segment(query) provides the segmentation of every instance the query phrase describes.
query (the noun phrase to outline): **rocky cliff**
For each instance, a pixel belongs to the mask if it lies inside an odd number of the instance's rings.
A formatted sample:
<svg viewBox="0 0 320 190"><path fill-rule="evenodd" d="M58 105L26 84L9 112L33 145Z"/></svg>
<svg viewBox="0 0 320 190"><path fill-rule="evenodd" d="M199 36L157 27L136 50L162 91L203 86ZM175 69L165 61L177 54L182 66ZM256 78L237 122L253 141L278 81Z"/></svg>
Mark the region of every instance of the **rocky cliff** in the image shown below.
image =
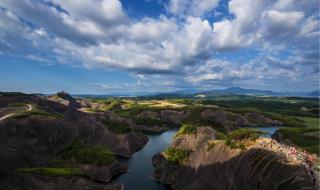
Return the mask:
<svg viewBox="0 0 320 190"><path fill-rule="evenodd" d="M76 101L72 96L65 92L60 92L56 94L48 97L48 100L60 103L67 106L74 108L80 108L81 106L81 104Z"/></svg>
<svg viewBox="0 0 320 190"><path fill-rule="evenodd" d="M19 94L2 95L0 99L0 106L5 107L12 103L27 103L33 106L33 110L0 121L0 189L63 189L83 189L82 185L91 189L122 189L122 185L111 186L98 184L94 181L101 181L105 182L110 181L111 177L128 169L127 167L116 163L109 166L104 166L98 169L93 166L83 166L83 170L90 174L90 178L74 177L71 179L37 176L29 174L24 174L15 172L17 168L25 168L46 167L51 166L57 152L71 140L75 137L79 137L84 140L89 144L96 144L105 146L112 150L117 154L129 156L134 152L144 146L149 139L145 136L131 132L127 134L119 134L108 131L108 128L99 122L94 114L90 114L79 111L75 107L47 100L46 98L32 95ZM76 185L72 186L73 182Z"/></svg>
<svg viewBox="0 0 320 190"><path fill-rule="evenodd" d="M188 150L190 155L184 161L179 164L169 161L166 155L163 153L158 154L153 157L153 163L156 168L153 177L157 180L163 183L170 184L173 189L186 190L207 190L211 189L224 190L253 189L261 189L265 190L274 189L286 189L290 190L299 189L315 189L305 169L302 165L297 165L290 162L275 152L264 149L254 147L242 152L240 149L232 149L223 142L215 140L215 132L210 128L198 128L196 134L182 135L177 137L172 144L172 147Z"/></svg>
<svg viewBox="0 0 320 190"><path fill-rule="evenodd" d="M217 124L225 127L229 131L235 128L236 127L243 127L262 126L273 126L282 125L282 122L270 118L254 112L244 114L244 115L234 113L225 111L224 110L220 110L204 109L200 114L202 119L206 120L211 121Z"/></svg>

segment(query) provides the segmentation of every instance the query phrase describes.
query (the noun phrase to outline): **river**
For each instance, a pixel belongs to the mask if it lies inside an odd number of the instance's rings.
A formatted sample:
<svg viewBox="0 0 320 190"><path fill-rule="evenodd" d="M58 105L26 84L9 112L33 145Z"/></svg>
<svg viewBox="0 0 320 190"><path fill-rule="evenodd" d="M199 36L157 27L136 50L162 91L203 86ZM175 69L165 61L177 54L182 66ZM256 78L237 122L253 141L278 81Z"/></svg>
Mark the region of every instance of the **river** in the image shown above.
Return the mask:
<svg viewBox="0 0 320 190"><path fill-rule="evenodd" d="M134 154L131 158L125 159L126 158L120 159L120 162L127 164L130 169L129 171L116 177L112 181L112 183L122 183L125 190L166 190L171 188L163 184L157 182L151 178L152 173L153 175L154 168L151 162L152 157L157 153L161 152L167 148L171 144L173 136L176 134L177 130L170 130L158 135L148 135L149 141L143 148Z"/></svg>
<svg viewBox="0 0 320 190"><path fill-rule="evenodd" d="M270 138L271 138L271 135L277 130L283 127L284 126L277 126L273 127L261 127L253 128L259 130L266 132L268 133L266 134L260 134L261 137Z"/></svg>
<svg viewBox="0 0 320 190"><path fill-rule="evenodd" d="M126 164L130 169L129 171L120 175L115 177L112 181L112 183L123 183L125 190L166 190L170 189L168 186L157 182L150 177L154 173L154 168L151 162L152 158L155 154L163 151L171 144L173 136L176 134L177 130L170 130L158 135L148 135L149 141L142 149L137 152L130 158L120 158L120 162ZM260 136L269 138L274 132L281 127L259 127L254 129L256 129L268 132L268 134L264 134Z"/></svg>

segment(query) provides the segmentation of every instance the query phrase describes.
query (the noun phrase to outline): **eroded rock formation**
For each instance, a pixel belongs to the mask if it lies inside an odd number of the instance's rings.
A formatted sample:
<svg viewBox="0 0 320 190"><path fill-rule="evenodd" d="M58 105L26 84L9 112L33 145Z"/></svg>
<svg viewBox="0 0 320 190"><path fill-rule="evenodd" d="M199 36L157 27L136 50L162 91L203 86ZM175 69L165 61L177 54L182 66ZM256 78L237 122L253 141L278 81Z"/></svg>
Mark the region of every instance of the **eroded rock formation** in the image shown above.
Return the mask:
<svg viewBox="0 0 320 190"><path fill-rule="evenodd" d="M215 146L209 146L208 141L214 139L215 133L211 128L197 129L197 134L185 135L179 136L172 144L173 147L186 149L190 150L190 155L182 164L178 164L168 161L165 156L161 153L154 156L152 161L156 169L153 176L158 181L171 185L173 189L186 190L212 190L210 189L225 190L254 189L264 189L262 190L276 189L283 190L314 189L312 182L305 169L302 165L295 165L289 162L283 157L274 152L258 148L253 148L242 152L238 149L231 149L223 143L216 142Z"/></svg>
<svg viewBox="0 0 320 190"><path fill-rule="evenodd" d="M69 141L75 137L80 137L89 144L97 144L106 146L118 154L129 156L134 152L144 146L148 140L146 136L132 132L127 134L119 134L110 132L107 127L100 123L97 119L95 115L81 112L76 109L76 107L46 100L46 98L33 95L15 94L15 95L3 95L0 100L0 106L5 107L11 103L17 103L22 102L31 104L36 111L27 113L16 118L9 118L0 121L0 189L14 189L19 190L32 189L82 189L87 186L90 189L98 189L115 190L122 189L122 186L116 185L111 186L98 184L91 180L80 177L73 177L72 179L44 177L28 174L21 174L14 171L18 168L50 167L54 158L61 147L65 146ZM111 177L126 170L126 167L117 163L108 166L104 166L98 169L92 166L85 168L92 174L94 181L109 181Z"/></svg>

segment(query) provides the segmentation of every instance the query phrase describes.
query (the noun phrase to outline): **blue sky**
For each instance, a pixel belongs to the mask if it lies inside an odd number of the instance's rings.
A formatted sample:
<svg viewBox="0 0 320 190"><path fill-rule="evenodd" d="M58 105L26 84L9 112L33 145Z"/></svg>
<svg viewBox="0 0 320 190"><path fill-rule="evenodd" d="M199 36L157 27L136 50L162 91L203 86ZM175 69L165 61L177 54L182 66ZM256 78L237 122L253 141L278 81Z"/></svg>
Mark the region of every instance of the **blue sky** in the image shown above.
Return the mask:
<svg viewBox="0 0 320 190"><path fill-rule="evenodd" d="M20 91L30 93L54 93L62 90L75 94L97 94L143 92L167 92L185 90L204 90L225 88L234 86L279 91L308 91L319 90L319 6L317 0L302 1L298 0L173 0L27 0L1 0L0 8L0 91Z"/></svg>

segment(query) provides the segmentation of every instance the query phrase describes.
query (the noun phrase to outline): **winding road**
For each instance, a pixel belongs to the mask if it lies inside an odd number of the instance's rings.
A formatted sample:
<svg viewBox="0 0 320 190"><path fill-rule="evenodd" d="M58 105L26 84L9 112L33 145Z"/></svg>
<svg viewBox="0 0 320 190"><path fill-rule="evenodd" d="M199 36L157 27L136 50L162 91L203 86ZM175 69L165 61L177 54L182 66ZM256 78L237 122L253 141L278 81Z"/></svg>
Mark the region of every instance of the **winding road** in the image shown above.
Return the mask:
<svg viewBox="0 0 320 190"><path fill-rule="evenodd" d="M4 116L1 117L0 120L1 121L14 115L18 113L11 113L9 114L8 114ZM33 108L31 104L27 104L27 109L24 111L32 111Z"/></svg>

